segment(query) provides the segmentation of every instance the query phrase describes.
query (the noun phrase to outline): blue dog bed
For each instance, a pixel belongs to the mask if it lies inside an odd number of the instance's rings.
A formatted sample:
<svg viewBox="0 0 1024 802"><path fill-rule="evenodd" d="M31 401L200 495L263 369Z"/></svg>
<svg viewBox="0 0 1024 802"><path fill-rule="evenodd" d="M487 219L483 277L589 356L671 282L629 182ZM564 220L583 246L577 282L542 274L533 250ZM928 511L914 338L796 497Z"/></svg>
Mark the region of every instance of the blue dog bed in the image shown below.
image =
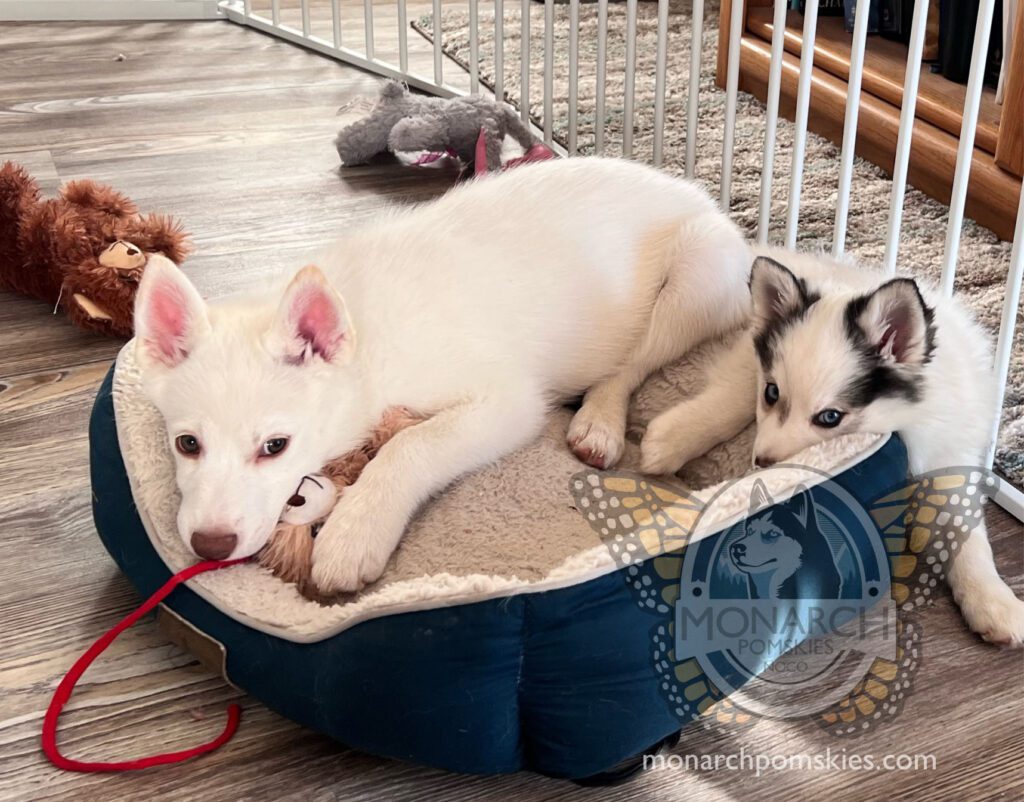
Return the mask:
<svg viewBox="0 0 1024 802"><path fill-rule="evenodd" d="M368 608L340 625L336 619L314 632L303 619L303 635L294 637L287 623L262 621L258 609L233 610L230 590L246 582L279 582L252 565L216 572L221 585L191 584L176 591L167 602L171 612L223 649L225 677L282 715L359 750L459 772L490 773L530 770L557 777L580 778L600 773L679 731L684 722L666 699L664 670L652 656L652 636L665 621L665 603L644 598L643 575L650 565L623 550L617 559L592 559L539 580L486 587L475 595L456 579L436 580L439 595ZM152 435L152 443L167 443L154 418L137 415L138 391L127 348L102 385L92 414L90 432L94 517L101 539L120 568L144 597L162 585L188 558L161 544L154 521L174 513L174 487L162 473L168 509L155 510L153 460L136 458L134 477L126 467L126 440ZM836 483L865 504L906 477L906 452L897 438L879 438L833 477ZM572 503L569 477L581 467L567 458L564 475L551 478L553 502L601 543ZM544 527L550 516L542 506L532 514L537 526ZM517 475L514 462L497 467L495 477ZM554 442L541 446L563 449L558 431ZM523 506L510 488L508 504ZM528 530L514 536L532 538Z"/></svg>

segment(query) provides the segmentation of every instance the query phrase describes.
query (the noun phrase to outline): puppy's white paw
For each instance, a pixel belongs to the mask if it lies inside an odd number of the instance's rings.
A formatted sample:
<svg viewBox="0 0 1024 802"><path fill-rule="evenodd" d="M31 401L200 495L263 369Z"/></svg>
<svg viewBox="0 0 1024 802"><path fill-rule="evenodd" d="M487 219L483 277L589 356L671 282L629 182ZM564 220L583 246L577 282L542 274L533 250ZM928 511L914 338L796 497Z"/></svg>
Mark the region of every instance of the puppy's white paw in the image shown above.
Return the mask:
<svg viewBox="0 0 1024 802"><path fill-rule="evenodd" d="M988 642L996 645L1020 648L1024 645L1024 601L1018 599L1009 587L1000 582L996 585L988 588L982 593L977 592L965 594L961 600L961 611L970 628Z"/></svg>
<svg viewBox="0 0 1024 802"><path fill-rule="evenodd" d="M357 591L379 578L385 568L392 551L379 541L373 532L357 533L347 527L339 526L337 530L331 530L325 525L316 538L313 554L312 579L318 590L324 594Z"/></svg>
<svg viewBox="0 0 1024 802"><path fill-rule="evenodd" d="M687 443L680 438L679 430L675 423L664 416L660 416L650 422L641 443L641 469L644 473L657 475L674 473L689 461L690 451Z"/></svg>
<svg viewBox="0 0 1024 802"><path fill-rule="evenodd" d="M610 468L616 464L622 455L624 448L624 415L607 411L593 404L585 405L576 413L568 429L567 440L569 447L580 460L587 464L600 469Z"/></svg>
<svg viewBox="0 0 1024 802"><path fill-rule="evenodd" d="M312 580L320 593L354 592L377 580L381 576L402 533L402 525L389 525L383 504L375 510L370 504L370 514L365 513L367 507L350 488L324 524L315 540L312 558Z"/></svg>

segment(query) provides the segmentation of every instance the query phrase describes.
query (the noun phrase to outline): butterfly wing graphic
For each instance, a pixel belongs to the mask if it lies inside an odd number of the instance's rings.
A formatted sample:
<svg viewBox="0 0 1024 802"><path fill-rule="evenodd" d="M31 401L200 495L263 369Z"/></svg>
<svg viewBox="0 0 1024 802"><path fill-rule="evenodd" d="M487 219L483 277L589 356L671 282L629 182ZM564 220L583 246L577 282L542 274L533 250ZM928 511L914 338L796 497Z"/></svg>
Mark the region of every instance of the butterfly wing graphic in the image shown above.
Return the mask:
<svg viewBox="0 0 1024 802"><path fill-rule="evenodd" d="M678 597L683 561L682 552L703 509L702 500L679 488L624 472L583 471L572 478L570 486L577 507L606 546L623 572L635 601L643 610L658 614L661 622L652 628L652 655L662 694L681 723L700 720L706 723L748 723L752 716L733 705L705 674L695 658L676 661L674 644L674 624L664 616L671 613Z"/></svg>
<svg viewBox="0 0 1024 802"><path fill-rule="evenodd" d="M902 486L872 502L868 510L883 536L891 570L891 595L901 614L897 623L898 644L894 661L879 656L875 659L864 678L842 701L819 716L819 723L831 733L841 736L854 735L897 716L912 689L921 651L921 628L911 614L933 598L949 567L970 534L983 523L983 498L994 491L998 481L992 473L969 467L950 467L915 477Z"/></svg>
<svg viewBox="0 0 1024 802"><path fill-rule="evenodd" d="M623 472L582 471L573 477L570 486L578 508L606 544L620 565L625 565L670 551L677 551L686 545L692 528L703 508L701 500L679 488Z"/></svg>
<svg viewBox="0 0 1024 802"><path fill-rule="evenodd" d="M969 467L954 467L937 470L914 478L906 484L872 503L869 512L885 538L890 560L894 599L901 609L908 612L921 606L933 596L939 583L945 579L948 568L971 533L983 524L983 497L994 492L998 481L992 473Z"/></svg>
<svg viewBox="0 0 1024 802"><path fill-rule="evenodd" d="M623 568L635 600L642 609L658 613L670 613L677 597L682 564L681 551L687 544L693 527L703 508L701 501L684 490L624 472L601 472L589 470L576 474L570 481L570 488L577 508L602 540L619 567Z"/></svg>

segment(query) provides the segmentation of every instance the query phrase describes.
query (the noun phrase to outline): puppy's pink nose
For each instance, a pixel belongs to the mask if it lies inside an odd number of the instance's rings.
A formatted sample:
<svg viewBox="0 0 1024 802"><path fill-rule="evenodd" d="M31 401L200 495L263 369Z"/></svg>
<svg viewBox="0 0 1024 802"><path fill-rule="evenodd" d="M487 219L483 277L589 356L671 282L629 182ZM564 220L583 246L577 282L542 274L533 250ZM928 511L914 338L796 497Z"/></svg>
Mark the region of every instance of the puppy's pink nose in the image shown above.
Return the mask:
<svg viewBox="0 0 1024 802"><path fill-rule="evenodd" d="M238 538L235 533L216 530L206 532L200 531L193 532L191 538L191 546L193 550L199 557L210 560L223 560L229 557L237 545Z"/></svg>

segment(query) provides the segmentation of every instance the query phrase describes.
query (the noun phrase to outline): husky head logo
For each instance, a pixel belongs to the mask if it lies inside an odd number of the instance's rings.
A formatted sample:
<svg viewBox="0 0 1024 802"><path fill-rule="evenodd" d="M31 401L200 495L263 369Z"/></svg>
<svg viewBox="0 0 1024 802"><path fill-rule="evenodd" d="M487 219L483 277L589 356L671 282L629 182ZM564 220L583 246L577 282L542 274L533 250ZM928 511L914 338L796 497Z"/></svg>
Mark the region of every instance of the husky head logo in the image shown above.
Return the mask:
<svg viewBox="0 0 1024 802"><path fill-rule="evenodd" d="M812 444L843 434L858 432L887 433L904 427L916 413L922 369L929 361L934 344L933 313L924 301L914 280L896 278L863 295L847 291L817 292L780 263L762 256L753 265L751 279L754 342L759 362L760 381L754 461L761 468L786 459Z"/></svg>
<svg viewBox="0 0 1024 802"><path fill-rule="evenodd" d="M751 490L750 508L742 534L729 545L729 557L734 568L747 577L750 599L840 598L841 580L830 546L819 528L810 494L802 485L788 502L775 504L762 481L758 480Z"/></svg>
<svg viewBox="0 0 1024 802"><path fill-rule="evenodd" d="M354 333L342 299L316 267L306 267L295 276L275 306L240 302L209 307L181 271L169 260L154 255L141 281L135 307L136 353L144 389L165 420L169 444L175 456L177 483L182 497L177 520L180 537L200 558L227 559L252 555L267 542L287 501L295 491L297 477L316 473L329 458L354 446L367 428L358 416L351 362L355 345ZM332 420L331 429L314 422ZM328 408L348 413L328 415Z"/></svg>

